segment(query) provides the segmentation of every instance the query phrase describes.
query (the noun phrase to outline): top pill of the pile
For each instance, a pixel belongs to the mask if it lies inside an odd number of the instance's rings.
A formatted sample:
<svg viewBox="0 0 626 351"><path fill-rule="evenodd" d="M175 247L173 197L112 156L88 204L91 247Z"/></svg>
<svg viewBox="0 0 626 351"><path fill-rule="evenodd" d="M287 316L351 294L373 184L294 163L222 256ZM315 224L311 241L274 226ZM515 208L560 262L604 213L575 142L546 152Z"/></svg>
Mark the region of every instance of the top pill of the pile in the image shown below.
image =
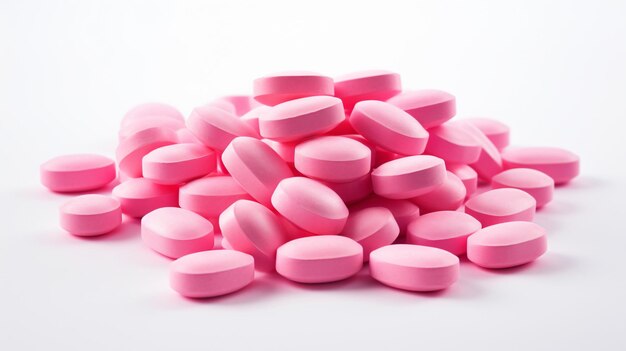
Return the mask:
<svg viewBox="0 0 626 351"><path fill-rule="evenodd" d="M334 83L332 78L317 73L304 71L288 72L278 73L255 79L253 85L253 95L256 100L266 105L274 106L283 102L309 96L325 95L334 96Z"/></svg>
<svg viewBox="0 0 626 351"><path fill-rule="evenodd" d="M367 100L377 100L384 101L401 92L401 79L399 74L393 72L382 70L368 70L364 71L355 72L341 76L335 78L334 83L335 96L340 98L344 103L346 110L351 110L357 102Z"/></svg>
<svg viewBox="0 0 626 351"><path fill-rule="evenodd" d="M429 90L405 91L389 99L387 102L397 106L411 115L426 129L438 126L455 116L456 112L456 101L454 96L446 92L438 90Z"/></svg>

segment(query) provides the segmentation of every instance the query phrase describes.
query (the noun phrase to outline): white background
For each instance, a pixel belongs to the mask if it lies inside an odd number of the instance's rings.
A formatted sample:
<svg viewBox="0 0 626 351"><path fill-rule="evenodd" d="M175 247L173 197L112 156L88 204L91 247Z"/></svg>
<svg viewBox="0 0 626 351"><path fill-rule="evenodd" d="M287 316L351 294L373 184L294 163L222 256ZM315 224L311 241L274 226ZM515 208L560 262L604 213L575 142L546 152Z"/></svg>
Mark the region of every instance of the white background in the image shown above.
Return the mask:
<svg viewBox="0 0 626 351"><path fill-rule="evenodd" d="M625 185L626 7L624 1L458 1L297 2L121 1L117 2L0 0L0 155L2 160L0 217L0 350L280 349L295 350L345 349L350 350L388 349L615 350L626 347L625 296ZM138 223L128 223L118 233L96 239L81 239L65 234L57 225L57 206L70 197L47 193L38 182L38 165L54 155L76 152L98 152L113 156L119 119L128 108L143 101L165 101L179 107L185 113L219 95L250 92L253 78L275 71L306 69L334 75L365 68L382 68L401 72L405 88L440 88L456 94L459 116L482 115L500 119L510 125L515 145L550 145L568 148L582 156L582 175L569 186L558 189L555 200L538 214L536 221L548 229L550 250L540 261L522 268L493 272L462 263L460 282L447 291L433 294L412 294L389 289L368 279L366 271L354 280L321 286L301 286L273 277L260 277L246 291L209 301L191 301L177 296L167 285L168 260L145 248L138 237Z"/></svg>

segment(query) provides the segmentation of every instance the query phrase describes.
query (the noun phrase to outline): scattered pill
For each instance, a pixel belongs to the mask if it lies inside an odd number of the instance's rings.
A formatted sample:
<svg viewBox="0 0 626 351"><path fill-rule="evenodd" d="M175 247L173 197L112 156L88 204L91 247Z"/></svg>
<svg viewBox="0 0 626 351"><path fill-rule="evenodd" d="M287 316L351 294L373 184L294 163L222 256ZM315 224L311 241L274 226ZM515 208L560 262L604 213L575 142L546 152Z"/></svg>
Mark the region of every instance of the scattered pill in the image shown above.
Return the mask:
<svg viewBox="0 0 626 351"><path fill-rule="evenodd" d="M516 221L532 221L534 217L536 208L536 201L532 196L522 190L511 188L492 189L469 199L465 204L465 212L480 221L483 227L505 222Z"/></svg>
<svg viewBox="0 0 626 351"><path fill-rule="evenodd" d="M291 100L312 96L328 95L331 96L334 94L334 84L332 78L312 72L295 71L297 72L287 72L275 74L256 79L253 84L254 98L263 104L273 106Z"/></svg>
<svg viewBox="0 0 626 351"><path fill-rule="evenodd" d="M429 192L433 190L444 182L446 178L446 173L444 161L437 157L426 155L413 156L405 157L390 161L376 168L372 173L372 180L374 193L381 196L394 199L409 199Z"/></svg>
<svg viewBox="0 0 626 351"><path fill-rule="evenodd" d="M111 159L107 157L95 154L72 154L55 157L47 161L40 166L40 179L42 184L52 191L59 192L75 192L95 190L103 187L112 182L116 176L115 162Z"/></svg>
<svg viewBox="0 0 626 351"><path fill-rule="evenodd" d="M302 142L295 147L294 164L296 169L304 175L309 177L332 182L349 182L365 176L369 173L371 166L371 150L361 143L352 139L339 136L322 136Z"/></svg>
<svg viewBox="0 0 626 351"><path fill-rule="evenodd" d="M364 261L368 261L370 252L383 246L392 244L399 235L399 227L391 212L387 209L383 207L371 207L351 212L348 218L346 225L341 234L354 240L363 247L363 257Z"/></svg>
<svg viewBox="0 0 626 351"><path fill-rule="evenodd" d="M566 183L579 175L579 157L569 151L563 149L552 147L533 147L515 148L511 147L505 149L502 154L505 169L518 168L528 168L535 169L544 173L551 177L557 185Z"/></svg>
<svg viewBox="0 0 626 351"><path fill-rule="evenodd" d="M95 236L108 233L119 227L122 221L122 213L119 201L109 196L93 194L79 196L66 201L60 208L60 226L65 230L74 235L81 236Z"/></svg>
<svg viewBox="0 0 626 351"><path fill-rule="evenodd" d="M509 145L510 139L510 130L508 126L501 122L493 119L475 117L477 118L472 118L464 119L472 124L484 133L487 138L495 145L497 149L501 151Z"/></svg>
<svg viewBox="0 0 626 351"><path fill-rule="evenodd" d="M122 212L131 217L140 218L152 211L158 208L165 207L174 207L178 205L178 187L170 185L160 185L144 178L135 178L126 181L116 186L112 192L114 197L120 201Z"/></svg>
<svg viewBox="0 0 626 351"><path fill-rule="evenodd" d="M514 168L502 172L496 175L492 179L492 188L516 188L526 192L535 198L537 208L543 207L546 204L552 200L554 189L554 180L549 176L542 172L533 169L525 168Z"/></svg>
<svg viewBox="0 0 626 351"><path fill-rule="evenodd" d="M420 216L409 224L407 230L407 243L440 248L458 256L465 254L467 249L467 238L472 234L481 229L481 223L471 216L465 213L457 211L439 211Z"/></svg>
<svg viewBox="0 0 626 351"><path fill-rule="evenodd" d="M381 70L368 70L351 73L341 76L334 79L334 90L335 96L341 98L346 109L351 110L358 101L371 100L377 100L384 101L401 92L401 79L399 74L392 72Z"/></svg>
<svg viewBox="0 0 626 351"><path fill-rule="evenodd" d="M395 105L413 116L424 128L428 129L440 125L455 116L456 112L456 101L454 96L446 92L437 90L417 90L415 91L405 91L387 100L391 104Z"/></svg>
<svg viewBox="0 0 626 351"><path fill-rule="evenodd" d="M438 211L455 210L459 208L463 203L466 197L466 188L462 181L453 173L448 171L445 179L443 183L429 192L415 197L411 199L420 209L422 213L426 213Z"/></svg>
<svg viewBox="0 0 626 351"><path fill-rule="evenodd" d="M142 158L142 169L143 177L159 184L181 184L206 175L216 170L216 157L215 152L202 145L193 143L180 143L159 148L152 151Z"/></svg>

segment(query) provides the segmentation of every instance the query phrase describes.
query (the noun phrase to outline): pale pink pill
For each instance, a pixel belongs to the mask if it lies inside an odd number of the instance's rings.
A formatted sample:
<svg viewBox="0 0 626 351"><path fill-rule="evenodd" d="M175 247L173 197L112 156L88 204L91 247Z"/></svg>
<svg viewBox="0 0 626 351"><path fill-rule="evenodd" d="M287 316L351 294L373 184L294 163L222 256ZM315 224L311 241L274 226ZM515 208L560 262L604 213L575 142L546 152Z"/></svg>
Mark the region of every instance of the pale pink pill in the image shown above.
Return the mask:
<svg viewBox="0 0 626 351"><path fill-rule="evenodd" d="M203 145L192 143L185 144L177 144L165 146L152 151L145 156L142 161L142 169L143 177L159 184L181 184L206 175L212 172L216 171L216 156L214 151L207 148Z"/></svg>
<svg viewBox="0 0 626 351"><path fill-rule="evenodd" d="M306 176L322 180L336 182L347 182L355 180L368 174L371 167L371 150L361 143L352 139L339 136L321 136L298 144L295 149L294 164L296 169Z"/></svg>
<svg viewBox="0 0 626 351"><path fill-rule="evenodd" d="M211 106L203 106L194 109L187 121L187 128L203 143L210 148L221 151L225 149L230 142L235 138L239 136L243 136L258 137L257 133L247 124L235 115L222 109Z"/></svg>
<svg viewBox="0 0 626 351"><path fill-rule="evenodd" d="M193 298L205 298L219 296L235 292L249 285L254 280L254 258L248 254L231 250L210 250L186 255L172 262L170 269L170 284L173 289L183 296Z"/></svg>
<svg viewBox="0 0 626 351"><path fill-rule="evenodd" d="M145 103L136 106L129 110L122 119L121 126L123 127L130 123L146 118L151 118L156 116L165 117L177 120L184 123L184 117L178 109L170 105L162 103Z"/></svg>
<svg viewBox="0 0 626 351"><path fill-rule="evenodd" d="M466 188L462 181L454 174L448 171L446 178L443 183L431 191L427 193L418 196L411 199L420 209L422 213L428 213L437 211L454 210L458 209L463 203L466 197Z"/></svg>
<svg viewBox="0 0 626 351"><path fill-rule="evenodd" d="M154 150L163 146L174 144L178 142L178 137L175 131L161 127L155 127L142 130L129 136L120 142L116 150L116 157L119 169L130 177L136 178L142 176L142 160L145 155Z"/></svg>
<svg viewBox="0 0 626 351"><path fill-rule="evenodd" d="M389 151L405 155L416 155L421 154L424 150L428 141L429 133L413 118L407 113L395 106L381 101L370 100L368 101L362 101L356 104L350 116L349 121L355 130L369 141Z"/></svg>
<svg viewBox="0 0 626 351"><path fill-rule="evenodd" d="M341 136L352 139L359 142L364 145L369 149L370 149L371 159L371 164L373 168L376 164L376 155L379 148L378 148L372 143L359 134L346 134Z"/></svg>
<svg viewBox="0 0 626 351"><path fill-rule="evenodd" d="M112 194L120 201L122 212L131 217L140 218L152 211L158 208L165 207L174 207L178 205L178 187L170 185L160 185L144 178L134 178L120 184L113 189Z"/></svg>
<svg viewBox="0 0 626 351"><path fill-rule="evenodd" d="M469 122L475 126L485 134L489 140L499 149L497 150L502 150L508 146L510 141L510 128L506 125L499 121L493 119L485 118L480 118L469 118L464 120Z"/></svg>
<svg viewBox="0 0 626 351"><path fill-rule="evenodd" d="M542 256L547 251L547 239L545 229L535 223L522 221L509 222L493 225L478 231L468 238L467 247L467 256L470 261L482 267L489 268L508 268L528 263Z"/></svg>
<svg viewBox="0 0 626 351"><path fill-rule="evenodd" d="M252 200L252 197L230 176L211 176L195 180L184 185L180 188L179 197L179 203L180 207L195 212L206 218L217 222L216 220L224 210L238 200Z"/></svg>
<svg viewBox="0 0 626 351"><path fill-rule="evenodd" d="M119 130L118 135L119 140L122 140L140 131L151 128L160 127L166 128L176 132L181 129L185 128L185 123L181 120L165 116L147 116L143 118L126 123L123 127Z"/></svg>
<svg viewBox="0 0 626 351"><path fill-rule="evenodd" d="M518 221L532 221L536 210L536 201L532 196L522 190L511 188L502 188L488 191L470 198L465 204L465 212L480 221L483 227L505 222Z"/></svg>
<svg viewBox="0 0 626 351"><path fill-rule="evenodd" d="M526 147L522 148L508 148L503 151L502 155L505 169L518 168L531 168L543 172L552 178L557 185L566 183L579 175L579 157L569 151L563 149L552 147Z"/></svg>
<svg viewBox="0 0 626 351"><path fill-rule="evenodd" d="M492 188L516 188L526 192L535 198L537 208L540 208L552 200L554 189L554 180L544 173L533 169L523 168L516 168L504 171L496 175L492 179Z"/></svg>
<svg viewBox="0 0 626 351"><path fill-rule="evenodd" d="M376 196L372 196L356 204L350 208L351 211L355 211L363 208L372 207L384 207L391 211L391 212L399 226L400 230L400 234L404 234L409 223L420 216L420 210L415 204L408 200L394 200Z"/></svg>
<svg viewBox="0 0 626 351"><path fill-rule="evenodd" d="M364 71L355 72L335 78L334 83L335 96L341 98L347 110L351 110L358 101L369 100L377 100L384 101L399 93L402 89L400 75L393 72L381 70L368 70Z"/></svg>
<svg viewBox="0 0 626 351"><path fill-rule="evenodd" d="M202 143L190 130L186 128L183 128L176 131L177 137L178 139L178 143L195 143L202 144Z"/></svg>
<svg viewBox="0 0 626 351"><path fill-rule="evenodd" d="M240 119L246 123L250 127L258 134L260 135L259 120L261 113L270 109L272 107L262 105L257 107L256 107L251 110L240 117Z"/></svg>
<svg viewBox="0 0 626 351"><path fill-rule="evenodd" d="M74 235L81 236L94 236L108 233L120 226L122 219L122 214L119 201L108 196L95 194L89 194L76 197L69 200L60 207L60 226L65 230Z"/></svg>
<svg viewBox="0 0 626 351"><path fill-rule="evenodd" d="M42 184L52 191L59 192L74 192L94 190L105 186L115 179L116 175L115 162L111 159L107 157L95 154L72 154L55 157L47 161L40 166L40 179Z"/></svg>
<svg viewBox="0 0 626 351"><path fill-rule="evenodd" d="M296 71L298 72L289 72L279 73L259 78L254 80L253 89L255 99L263 104L273 106L287 101L305 97L325 95L332 96L334 93L334 84L332 78L311 72Z"/></svg>
<svg viewBox="0 0 626 351"><path fill-rule="evenodd" d="M338 194L344 203L348 204L365 199L372 193L371 175L369 173L359 178L348 182L332 182L319 180L322 183Z"/></svg>
<svg viewBox="0 0 626 351"><path fill-rule="evenodd" d="M429 130L429 139L424 153L439 157L446 161L446 163L454 163L469 164L478 161L482 148L478 141L460 125L452 123L445 123Z"/></svg>
<svg viewBox="0 0 626 351"><path fill-rule="evenodd" d="M350 213L346 225L341 234L354 240L363 247L363 260L368 262L370 253L374 250L384 246L392 244L399 235L399 227L391 212L387 209L383 207L369 207Z"/></svg>
<svg viewBox="0 0 626 351"><path fill-rule="evenodd" d="M488 139L484 133L468 121L460 120L449 123L464 129L468 133L476 140L481 147L481 152L478 160L470 164L470 165L482 179L489 181L496 174L502 171L502 159L499 151L492 142Z"/></svg>
<svg viewBox="0 0 626 351"><path fill-rule="evenodd" d="M387 100L387 102L396 106L405 111L412 116L426 129L432 128L442 124L453 117L456 113L456 101L454 96L446 92L437 90L419 90L415 91L405 91Z"/></svg>
<svg viewBox="0 0 626 351"><path fill-rule="evenodd" d="M260 106L260 104L250 96L244 95L232 95L221 97L212 101L206 105L218 107L237 116L242 116L244 115L254 108Z"/></svg>
<svg viewBox="0 0 626 351"><path fill-rule="evenodd" d="M282 276L290 280L301 283L322 283L333 282L349 278L359 272L363 264L363 248L355 241L346 237L334 235L323 235L296 239L286 243L277 249L276 271Z"/></svg>
<svg viewBox="0 0 626 351"><path fill-rule="evenodd" d="M470 166L462 164L446 164L447 170L451 172L457 176L463 183L465 187L466 191L466 197L468 197L475 193L477 189L478 180L478 176L476 172Z"/></svg>
<svg viewBox="0 0 626 351"><path fill-rule="evenodd" d="M284 161L293 166L294 161L295 157L295 149L298 144L293 142L280 142L269 139L260 139L265 143L273 149Z"/></svg>
<svg viewBox="0 0 626 351"><path fill-rule="evenodd" d="M332 190L318 181L302 177L293 177L282 180L278 185L271 198L271 202L275 209L282 215L297 226L305 230L318 235L327 234L339 234L345 225L349 213L347 208L341 198Z"/></svg>
<svg viewBox="0 0 626 351"><path fill-rule="evenodd" d="M408 225L407 232L407 243L412 244L440 248L458 256L462 255L466 253L468 236L481 229L481 223L471 216L465 213L457 211L440 211L423 215L413 221Z"/></svg>
<svg viewBox="0 0 626 351"><path fill-rule="evenodd" d="M372 180L374 193L381 196L394 199L409 199L429 192L444 183L446 177L446 173L444 161L437 157L426 155L413 156L405 157L390 161L376 168L372 173Z"/></svg>
<svg viewBox="0 0 626 351"><path fill-rule="evenodd" d="M222 155L222 160L226 168L235 181L254 198L261 203L267 206L271 204L270 200L275 188L281 180L293 176L293 173L284 160L271 148L260 140L248 137L238 137L231 142Z"/></svg>
<svg viewBox="0 0 626 351"><path fill-rule="evenodd" d="M369 262L370 274L374 279L385 285L398 289L423 292L441 290L447 288L457 281L459 274L459 261L458 257L447 251L432 247L406 244L399 244L381 247L371 253Z"/></svg>
<svg viewBox="0 0 626 351"><path fill-rule="evenodd" d="M331 130L341 123L345 118L344 109L341 100L335 97L329 96L312 96L282 103L268 110L261 111L259 119L259 127L261 136L274 140L283 142L296 141L312 136L325 133Z"/></svg>

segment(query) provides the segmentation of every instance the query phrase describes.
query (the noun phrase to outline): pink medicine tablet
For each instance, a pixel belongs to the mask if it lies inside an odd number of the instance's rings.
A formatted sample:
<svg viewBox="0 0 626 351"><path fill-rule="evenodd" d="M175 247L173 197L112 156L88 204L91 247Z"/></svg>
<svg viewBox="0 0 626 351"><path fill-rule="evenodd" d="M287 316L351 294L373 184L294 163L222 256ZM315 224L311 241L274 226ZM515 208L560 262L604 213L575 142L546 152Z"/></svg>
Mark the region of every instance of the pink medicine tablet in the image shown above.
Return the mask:
<svg viewBox="0 0 626 351"><path fill-rule="evenodd" d="M348 182L332 182L319 180L322 183L338 194L344 203L348 204L365 199L372 193L371 175L368 173L362 177Z"/></svg>
<svg viewBox="0 0 626 351"><path fill-rule="evenodd" d="M429 133L413 118L407 113L395 106L381 101L368 100L360 102L355 106L350 116L349 121L355 130L369 141L389 151L405 155L416 155L421 154L424 150L428 141Z"/></svg>
<svg viewBox="0 0 626 351"><path fill-rule="evenodd" d="M489 268L508 268L528 263L542 256L547 251L547 239L545 229L535 223L520 221L514 221L495 225L479 230L468 238L467 247L467 256L470 261L482 267Z"/></svg>
<svg viewBox="0 0 626 351"><path fill-rule="evenodd" d="M271 203L278 212L298 227L315 234L339 234L343 229L347 220L348 214L348 210L341 198L333 191L326 186L314 180L302 177L293 177L282 180L277 186L271 199Z"/></svg>
<svg viewBox="0 0 626 351"><path fill-rule="evenodd" d="M220 108L237 116L242 116L244 115L254 108L255 108L261 105L251 97L246 95L230 95L228 96L224 96L214 100L207 104L208 106L212 106Z"/></svg>
<svg viewBox="0 0 626 351"><path fill-rule="evenodd" d="M282 276L293 281L303 283L324 283L338 281L351 277L360 271L363 263L363 248L355 241L347 237L332 235L322 235L295 239L277 248L276 271Z"/></svg>
<svg viewBox="0 0 626 351"><path fill-rule="evenodd" d="M354 240L363 247L363 255L364 261L368 261L370 252L383 246L392 244L399 235L399 227L392 214L389 210L383 207L369 207L350 213L346 225L341 234Z"/></svg>
<svg viewBox="0 0 626 351"><path fill-rule="evenodd" d="M459 258L447 251L432 247L402 244L381 247L371 253L369 262L370 274L374 279L388 286L403 290L423 292L441 290L447 288L457 281L459 273Z"/></svg>
<svg viewBox="0 0 626 351"><path fill-rule="evenodd" d="M124 127L131 123L142 119L156 117L164 117L184 122L184 117L178 109L170 105L162 103L145 103L136 106L129 110L122 119L121 126Z"/></svg>
<svg viewBox="0 0 626 351"><path fill-rule="evenodd" d="M475 193L477 189L478 183L478 176L476 172L470 166L462 164L446 164L447 170L456 175L463 183L466 189L466 197L468 197Z"/></svg>
<svg viewBox="0 0 626 351"><path fill-rule="evenodd" d="M143 130L129 136L120 142L116 150L116 157L120 171L131 177L136 178L142 176L142 161L143 157L152 151L163 146L174 144L178 142L178 137L175 131L166 128L158 127Z"/></svg>
<svg viewBox="0 0 626 351"><path fill-rule="evenodd" d="M122 212L131 217L140 218L152 211L158 208L165 207L174 207L178 205L178 187L169 185L160 185L144 178L135 178L124 182L116 186L112 191L113 195L120 201Z"/></svg>
<svg viewBox="0 0 626 351"><path fill-rule="evenodd" d="M122 219L122 214L119 201L108 196L93 194L89 194L73 198L64 203L60 208L60 226L65 230L74 235L81 236L94 236L109 233L120 226Z"/></svg>
<svg viewBox="0 0 626 351"><path fill-rule="evenodd" d="M428 129L440 125L453 117L456 113L456 104L455 97L447 92L436 90L418 90L416 91L405 91L391 98L386 101L405 111L415 118L424 128Z"/></svg>
<svg viewBox="0 0 626 351"><path fill-rule="evenodd" d="M258 137L257 133L245 122L240 119L235 115L222 109L211 106L203 106L194 109L187 121L187 127L202 143L211 148L217 150L224 150L233 139L239 136L243 136Z"/></svg>
<svg viewBox="0 0 626 351"><path fill-rule="evenodd" d="M269 146L286 162L292 166L294 162L295 158L295 149L298 143L292 142L280 142L269 139L260 139Z"/></svg>
<svg viewBox="0 0 626 351"><path fill-rule="evenodd" d="M253 86L254 98L263 104L273 106L287 101L310 96L327 95L332 96L334 93L334 83L332 78L312 72L305 72L299 71L297 72L288 72L275 74L256 79Z"/></svg>
<svg viewBox="0 0 626 351"><path fill-rule="evenodd" d="M345 120L344 108L340 99L330 96L313 96L285 102L261 113L259 119L259 127L261 135L265 138L283 142L296 141L308 137L328 132Z"/></svg>
<svg viewBox="0 0 626 351"><path fill-rule="evenodd" d="M505 169L516 168L531 168L542 172L553 178L556 185L567 183L579 174L579 157L576 155L566 150L553 147L525 147L523 148L508 148L503 151L502 156L504 163Z"/></svg>
<svg viewBox="0 0 626 351"><path fill-rule="evenodd" d="M216 157L215 152L207 148L203 145L192 143L184 143L165 146L154 150L143 157L142 163L143 177L160 184L181 184L206 175L216 170Z"/></svg>
<svg viewBox="0 0 626 351"><path fill-rule="evenodd" d="M143 118L130 122L126 124L120 129L118 133L118 137L120 141L136 133L146 129L158 127L162 127L176 132L181 129L185 128L185 123L181 120L164 116L147 116Z"/></svg>
<svg viewBox="0 0 626 351"><path fill-rule="evenodd" d="M526 192L535 198L537 208L540 208L552 200L554 189L554 180L544 173L533 169L523 168L515 168L501 172L492 178L492 188L516 188Z"/></svg>
<svg viewBox="0 0 626 351"><path fill-rule="evenodd" d="M352 139L339 136L322 136L301 143L295 147L294 162L295 168L300 172L306 176L332 182L346 182L353 181L368 174L371 167L371 150L361 143Z"/></svg>
<svg viewBox="0 0 626 351"><path fill-rule="evenodd" d="M250 127L258 134L260 135L259 122L260 114L268 110L272 107L262 105L257 107L256 107L240 117L240 119L246 123Z"/></svg>
<svg viewBox="0 0 626 351"><path fill-rule="evenodd" d="M93 154L73 154L55 157L47 161L40 166L40 179L42 184L52 191L59 192L74 192L94 190L105 186L115 179L116 175L115 162L111 159L104 156Z"/></svg>
<svg viewBox="0 0 626 351"><path fill-rule="evenodd" d="M179 204L181 208L187 209L199 214L217 224L217 219L224 210L238 200L252 200L252 197L230 176L210 176L195 180L184 185L180 188L179 197Z"/></svg>
<svg viewBox="0 0 626 351"><path fill-rule="evenodd" d="M511 188L502 188L488 191L470 198L465 204L465 212L480 221L483 227L505 222L516 221L532 221L534 217L536 208L536 201L532 196L522 190Z"/></svg>
<svg viewBox="0 0 626 351"><path fill-rule="evenodd" d="M496 174L502 171L502 159L500 153L493 143L485 136L485 134L472 124L466 121L461 120L449 123L463 129L474 138L481 147L481 151L478 160L470 164L470 165L482 179L489 181Z"/></svg>
<svg viewBox="0 0 626 351"><path fill-rule="evenodd" d="M235 292L249 285L254 280L254 260L251 255L233 250L214 250L194 253L182 257L171 263L170 270L170 284L173 290L186 297L195 298L205 298L223 295Z"/></svg>
<svg viewBox="0 0 626 351"><path fill-rule="evenodd" d="M429 138L425 153L439 157L446 161L446 163L452 163L469 164L478 161L482 148L478 141L460 125L451 123L445 123L429 130Z"/></svg>
<svg viewBox="0 0 626 351"><path fill-rule="evenodd" d="M420 209L424 213L448 210L457 210L462 204L466 197L466 188L462 181L454 174L448 171L446 178L443 183L429 192L411 199Z"/></svg>
<svg viewBox="0 0 626 351"><path fill-rule="evenodd" d="M413 156L405 157L390 161L376 168L372 173L372 180L374 193L381 196L394 199L409 199L429 192L444 183L446 176L445 164L443 160L434 156L424 155Z"/></svg>
<svg viewBox="0 0 626 351"><path fill-rule="evenodd" d="M467 121L475 126L484 133L487 138L496 146L498 150L502 150L509 145L510 137L510 130L508 126L499 121L493 119L485 118L469 118L464 120Z"/></svg>
<svg viewBox="0 0 626 351"><path fill-rule="evenodd" d="M377 100L384 101L401 92L401 79L399 74L383 70L368 70L366 71L361 71L348 74L335 78L334 85L335 96L343 100L344 105L347 110L352 110L353 106L360 101L367 100Z"/></svg>
<svg viewBox="0 0 626 351"><path fill-rule="evenodd" d="M458 256L462 255L466 253L468 236L481 229L481 223L471 216L465 213L457 211L439 211L420 216L409 224L407 230L407 243L440 248Z"/></svg>
<svg viewBox="0 0 626 351"><path fill-rule="evenodd" d="M420 216L420 210L415 204L408 200L397 200L389 199L377 196L374 195L350 207L350 211L356 211L363 208L372 207L383 207L390 210L400 229L400 234L404 234L409 223Z"/></svg>

